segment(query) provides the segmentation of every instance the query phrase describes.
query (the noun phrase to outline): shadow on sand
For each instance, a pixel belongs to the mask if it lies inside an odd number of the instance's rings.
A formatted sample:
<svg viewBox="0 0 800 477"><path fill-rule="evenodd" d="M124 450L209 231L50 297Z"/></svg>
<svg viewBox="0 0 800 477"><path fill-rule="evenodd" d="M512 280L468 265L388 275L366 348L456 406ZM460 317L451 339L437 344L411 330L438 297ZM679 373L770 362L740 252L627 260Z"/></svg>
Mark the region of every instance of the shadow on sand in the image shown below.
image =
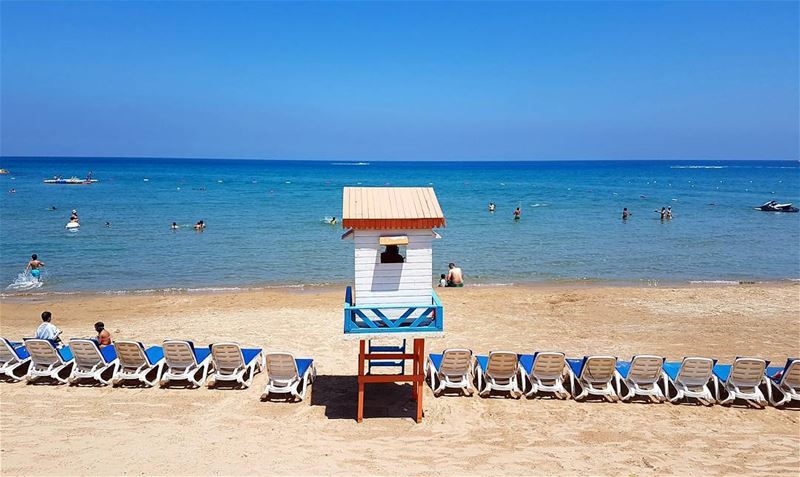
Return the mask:
<svg viewBox="0 0 800 477"><path fill-rule="evenodd" d="M357 416L357 405L358 385L356 376L318 375L312 387L311 406L325 406L325 416L329 419L350 419L355 420ZM416 401L412 400L412 384L386 383L372 383L365 385L364 414L365 419L382 417L401 418L405 417L416 419Z"/></svg>

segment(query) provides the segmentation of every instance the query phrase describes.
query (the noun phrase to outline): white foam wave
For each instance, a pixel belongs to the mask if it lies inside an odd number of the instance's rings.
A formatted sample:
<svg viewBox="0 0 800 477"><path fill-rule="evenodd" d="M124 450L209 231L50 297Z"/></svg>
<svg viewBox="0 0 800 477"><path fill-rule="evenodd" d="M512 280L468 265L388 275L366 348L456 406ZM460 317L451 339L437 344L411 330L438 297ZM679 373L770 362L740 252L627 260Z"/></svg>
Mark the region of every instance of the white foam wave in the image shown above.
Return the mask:
<svg viewBox="0 0 800 477"><path fill-rule="evenodd" d="M29 290L40 288L44 283L36 279L31 275L29 271L25 271L18 274L17 278L10 284L5 288L8 290L24 291Z"/></svg>
<svg viewBox="0 0 800 477"><path fill-rule="evenodd" d="M332 162L334 163L330 163L330 165L339 166L368 166L371 164L368 162Z"/></svg>
<svg viewBox="0 0 800 477"><path fill-rule="evenodd" d="M720 166L700 165L683 165L679 166L670 166L671 169L724 169L730 167L728 166Z"/></svg>

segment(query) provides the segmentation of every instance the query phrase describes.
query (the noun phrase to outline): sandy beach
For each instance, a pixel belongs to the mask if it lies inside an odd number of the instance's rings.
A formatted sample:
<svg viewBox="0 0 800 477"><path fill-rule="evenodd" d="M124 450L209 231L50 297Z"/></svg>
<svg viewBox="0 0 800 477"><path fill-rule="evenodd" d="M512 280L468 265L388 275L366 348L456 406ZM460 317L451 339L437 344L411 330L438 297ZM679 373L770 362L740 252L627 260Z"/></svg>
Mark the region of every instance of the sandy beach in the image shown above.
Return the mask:
<svg viewBox="0 0 800 477"><path fill-rule="evenodd" d="M409 386L373 385L367 389L366 421L355 423L357 342L342 339L342 289L271 289L239 293L151 295L64 295L0 302L0 333L14 340L33 334L43 310L50 310L66 338L91 336L93 322L103 320L116 339L137 339L154 345L166 338L188 338L202 344L225 340L316 358L319 378L303 403L259 402L266 375L258 374L251 389L142 389L12 384L0 384L0 472L4 475L166 474L195 475L287 474L292 475L329 474L491 475L497 474L628 475L683 474L706 475L797 475L800 470L800 412L789 410L634 404L446 396L436 399L426 386L423 424L413 422ZM466 346L478 353L504 348L517 351L560 350L572 357L595 352L627 358L636 353L655 353L677 360L684 355L712 356L729 363L736 355L758 356L780 362L800 351L800 284L657 288L592 286L480 287L441 290L445 310L445 338L428 340L426 352Z"/></svg>

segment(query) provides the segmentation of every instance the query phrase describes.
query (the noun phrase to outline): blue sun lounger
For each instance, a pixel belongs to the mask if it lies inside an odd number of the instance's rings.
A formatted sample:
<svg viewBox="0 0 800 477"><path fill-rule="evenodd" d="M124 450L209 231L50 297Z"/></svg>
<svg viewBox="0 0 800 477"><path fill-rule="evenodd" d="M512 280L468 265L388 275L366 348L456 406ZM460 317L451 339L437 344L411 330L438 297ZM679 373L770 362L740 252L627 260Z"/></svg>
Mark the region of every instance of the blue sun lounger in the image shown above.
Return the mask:
<svg viewBox="0 0 800 477"><path fill-rule="evenodd" d="M74 363L73 356L69 346L65 346L57 348L53 341L49 340L32 338L25 338L24 341L25 346L31 358L31 364L28 371L27 378L28 382L32 382L42 377L54 379L60 383L67 383Z"/></svg>
<svg viewBox="0 0 800 477"><path fill-rule="evenodd" d="M70 340L70 349L74 357L75 364L71 372L70 381L71 384L76 384L83 379L91 379L106 385L110 383L116 373L118 362L115 348L112 345L106 346L101 349L96 341L92 339L84 339L74 338Z"/></svg>
<svg viewBox="0 0 800 477"><path fill-rule="evenodd" d="M612 402L617 401L617 394L612 383L616 375L616 366L617 358L612 356L585 356L581 359L568 359L566 360L570 370L570 378L572 391L575 400L579 400L583 399L589 395L594 395L601 396ZM576 384L582 390L576 394Z"/></svg>
<svg viewBox="0 0 800 477"><path fill-rule="evenodd" d="M519 355L519 362L521 378L521 390L528 398L541 392L551 392L559 399L567 399L570 393L563 387L564 375L566 368L566 361L564 353L556 352L536 352L532 355L525 354ZM526 391L527 385L530 385L530 390Z"/></svg>
<svg viewBox="0 0 800 477"><path fill-rule="evenodd" d="M669 402L675 403L688 398L693 398L705 405L711 406L716 402L716 398L708 386L711 381L716 385L716 378L713 373L713 369L716 363L715 359L700 357L686 357L680 362L664 362L663 369L675 391L674 396L667 390Z"/></svg>
<svg viewBox="0 0 800 477"><path fill-rule="evenodd" d="M769 362L760 358L737 357L731 365L717 364L712 368L717 381L715 388L716 397L721 405L731 404L737 399L745 400L749 404L762 409L767 404L767 400L759 387L763 384L768 384L765 372Z"/></svg>
<svg viewBox="0 0 800 477"><path fill-rule="evenodd" d="M781 407L793 401L800 401L800 358L788 358L783 367L768 367L766 373L769 382L768 393L768 398L771 404L776 407Z"/></svg>
<svg viewBox="0 0 800 477"><path fill-rule="evenodd" d="M30 356L27 350L21 342L12 342L5 338L0 338L0 373L15 381L21 380L27 373L30 363Z"/></svg>
<svg viewBox="0 0 800 477"><path fill-rule="evenodd" d="M659 386L659 381L663 381L665 390L667 385L667 376L663 371L664 357L652 355L634 355L630 361L618 361L616 365L617 392L622 401L627 401L636 396L645 396L660 403L666 401L666 396ZM623 383L627 389L624 394L622 390Z"/></svg>
<svg viewBox="0 0 800 477"><path fill-rule="evenodd" d="M215 371L211 377L216 382L232 381L238 383L245 388L249 387L252 383L255 374L259 373L265 367L265 358L260 348L241 348L238 343L228 342L212 344L210 347Z"/></svg>
<svg viewBox="0 0 800 477"><path fill-rule="evenodd" d="M119 366L114 379L115 386L127 381L137 381L147 386L153 386L158 383L161 379L165 365L164 354L162 347L158 346L153 346L146 348L141 342L135 341L123 341L114 342L119 362Z"/></svg>
<svg viewBox="0 0 800 477"><path fill-rule="evenodd" d="M195 347L193 341L183 340L165 340L162 346L166 362L166 369L162 375L161 386L165 386L174 381L187 381L198 388L204 384L209 374L212 362L210 348Z"/></svg>

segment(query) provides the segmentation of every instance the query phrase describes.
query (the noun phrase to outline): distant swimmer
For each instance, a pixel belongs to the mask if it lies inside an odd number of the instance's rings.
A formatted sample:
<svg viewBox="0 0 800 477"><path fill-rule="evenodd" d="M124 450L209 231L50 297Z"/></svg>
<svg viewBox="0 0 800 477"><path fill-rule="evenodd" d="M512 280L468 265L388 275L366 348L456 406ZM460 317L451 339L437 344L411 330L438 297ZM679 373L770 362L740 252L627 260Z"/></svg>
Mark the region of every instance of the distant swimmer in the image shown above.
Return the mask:
<svg viewBox="0 0 800 477"><path fill-rule="evenodd" d="M110 222L106 221L105 223L105 227L110 228L111 226Z"/></svg>
<svg viewBox="0 0 800 477"><path fill-rule="evenodd" d="M16 189L14 188L13 188L9 190L9 193L16 193Z"/></svg>
<svg viewBox="0 0 800 477"><path fill-rule="evenodd" d="M492 202L490 202L488 206L488 211L492 213L495 212L496 208L496 205Z"/></svg>
<svg viewBox="0 0 800 477"><path fill-rule="evenodd" d="M660 219L662 220L662 221L666 219L666 208L664 207L662 207L660 211ZM654 211L658 213L659 213L659 211Z"/></svg>
<svg viewBox="0 0 800 477"><path fill-rule="evenodd" d="M521 218L521 211L520 207L518 207L514 210L513 215L514 220L520 220Z"/></svg>
<svg viewBox="0 0 800 477"><path fill-rule="evenodd" d="M623 220L627 220L630 216L630 214L627 208L623 208L622 217Z"/></svg>
<svg viewBox="0 0 800 477"><path fill-rule="evenodd" d="M671 220L672 218L672 213L671 206L668 206L666 212L666 218L667 220Z"/></svg>
<svg viewBox="0 0 800 477"><path fill-rule="evenodd" d="M337 219L335 216L331 217L332 216L326 216L323 220L323 222L327 224L334 225L337 223Z"/></svg>
<svg viewBox="0 0 800 477"><path fill-rule="evenodd" d="M51 206L48 210L54 211L57 210L55 206Z"/></svg>
<svg viewBox="0 0 800 477"><path fill-rule="evenodd" d="M174 230L178 230L179 228L178 224L175 222L173 222L171 226L171 229Z"/></svg>
<svg viewBox="0 0 800 477"><path fill-rule="evenodd" d="M71 211L70 222L73 222L78 223L79 221L78 215L76 210L74 209Z"/></svg>
<svg viewBox="0 0 800 477"><path fill-rule="evenodd" d="M204 230L206 226L203 220L199 220L194 226L194 230L200 231Z"/></svg>
<svg viewBox="0 0 800 477"><path fill-rule="evenodd" d="M25 270L27 271L30 270L31 276L38 281L40 281L41 272L41 268L45 266L45 263L39 260L38 259L38 255L34 253L31 257L31 259L28 263Z"/></svg>

